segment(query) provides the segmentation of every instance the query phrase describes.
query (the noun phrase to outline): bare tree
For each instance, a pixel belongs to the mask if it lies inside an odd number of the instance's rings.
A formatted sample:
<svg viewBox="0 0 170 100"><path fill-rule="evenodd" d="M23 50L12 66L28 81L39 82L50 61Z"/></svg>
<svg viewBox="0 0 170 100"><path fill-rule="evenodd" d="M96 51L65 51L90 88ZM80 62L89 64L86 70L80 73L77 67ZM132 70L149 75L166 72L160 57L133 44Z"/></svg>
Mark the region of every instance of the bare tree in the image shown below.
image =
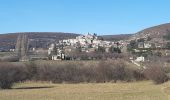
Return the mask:
<svg viewBox="0 0 170 100"><path fill-rule="evenodd" d="M28 49L28 38L26 34L19 34L16 45L16 52L19 58L23 60L24 59L25 59L27 55L26 56Z"/></svg>
<svg viewBox="0 0 170 100"><path fill-rule="evenodd" d="M20 55L21 49L21 42L22 36L23 35L19 34L17 40L15 48L16 53L18 57L22 56Z"/></svg>

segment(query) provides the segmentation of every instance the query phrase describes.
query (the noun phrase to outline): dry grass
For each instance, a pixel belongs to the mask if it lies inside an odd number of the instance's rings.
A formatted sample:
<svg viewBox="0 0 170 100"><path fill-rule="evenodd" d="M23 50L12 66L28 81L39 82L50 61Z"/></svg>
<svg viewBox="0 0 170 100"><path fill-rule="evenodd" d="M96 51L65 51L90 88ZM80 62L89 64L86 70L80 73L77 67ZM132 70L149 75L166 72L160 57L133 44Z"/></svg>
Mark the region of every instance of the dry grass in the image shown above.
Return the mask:
<svg viewBox="0 0 170 100"><path fill-rule="evenodd" d="M170 82L166 82L168 83L163 84L163 88L162 89L164 93L168 95L168 100L170 100Z"/></svg>
<svg viewBox="0 0 170 100"><path fill-rule="evenodd" d="M6 56L10 56L16 54L13 52L0 52L0 57Z"/></svg>
<svg viewBox="0 0 170 100"><path fill-rule="evenodd" d="M110 83L100 84L92 83L86 84L88 83L76 84L54 84L50 83L34 82L29 82L17 84L13 87L15 89L9 90L0 90L0 99L3 100L168 100L168 94L170 95L168 91L169 91L170 82L162 85L154 85L152 82L148 81L143 81L143 82L123 83Z"/></svg>

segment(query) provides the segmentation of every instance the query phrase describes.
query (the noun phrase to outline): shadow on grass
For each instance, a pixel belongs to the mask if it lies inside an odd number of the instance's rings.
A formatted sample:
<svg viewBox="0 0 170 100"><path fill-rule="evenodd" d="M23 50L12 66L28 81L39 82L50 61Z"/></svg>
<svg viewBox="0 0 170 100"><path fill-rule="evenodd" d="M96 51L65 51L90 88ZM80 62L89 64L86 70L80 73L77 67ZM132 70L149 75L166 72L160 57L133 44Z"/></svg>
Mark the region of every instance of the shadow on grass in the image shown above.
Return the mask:
<svg viewBox="0 0 170 100"><path fill-rule="evenodd" d="M54 86L44 86L40 87L38 86L36 87L25 87L13 88L14 89L22 89L20 90L25 89L43 89L50 88L54 88Z"/></svg>

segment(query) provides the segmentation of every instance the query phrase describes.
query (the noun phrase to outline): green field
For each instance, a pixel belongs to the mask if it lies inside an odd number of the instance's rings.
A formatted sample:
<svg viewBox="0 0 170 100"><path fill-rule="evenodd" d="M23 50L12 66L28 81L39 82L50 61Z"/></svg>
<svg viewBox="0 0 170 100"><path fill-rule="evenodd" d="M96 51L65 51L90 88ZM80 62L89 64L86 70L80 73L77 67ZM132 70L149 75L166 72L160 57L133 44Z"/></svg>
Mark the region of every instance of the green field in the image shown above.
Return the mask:
<svg viewBox="0 0 170 100"><path fill-rule="evenodd" d="M5 90L0 90L0 100L170 100L167 95L170 95L170 82L160 85L154 85L152 82L148 81L142 81L142 82L122 83L103 83L98 84L94 83L90 83L72 84L57 84L38 82L33 82L19 83L14 85L13 89Z"/></svg>
<svg viewBox="0 0 170 100"><path fill-rule="evenodd" d="M8 56L15 55L15 53L13 52L0 52L0 57Z"/></svg>

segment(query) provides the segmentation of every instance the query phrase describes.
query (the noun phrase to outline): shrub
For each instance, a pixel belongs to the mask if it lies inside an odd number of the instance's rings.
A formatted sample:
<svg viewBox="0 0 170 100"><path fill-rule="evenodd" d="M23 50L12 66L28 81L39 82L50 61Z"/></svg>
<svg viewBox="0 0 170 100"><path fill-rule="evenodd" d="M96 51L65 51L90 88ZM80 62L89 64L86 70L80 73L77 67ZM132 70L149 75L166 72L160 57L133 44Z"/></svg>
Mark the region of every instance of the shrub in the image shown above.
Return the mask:
<svg viewBox="0 0 170 100"><path fill-rule="evenodd" d="M66 82L75 83L82 82L81 73L82 75L81 70L81 68L76 66L77 65L71 64L67 64L63 66L59 66L55 68L54 78L53 82Z"/></svg>
<svg viewBox="0 0 170 100"><path fill-rule="evenodd" d="M27 74L27 78L31 80L35 80L37 77L37 73L38 69L37 65L33 62L28 62L30 63L25 63Z"/></svg>
<svg viewBox="0 0 170 100"><path fill-rule="evenodd" d="M117 61L115 65L113 66L115 66L113 72L114 70L113 74L114 72L113 77L115 83L117 80L125 81L129 81L134 80L133 71L132 69L128 68L128 66L122 61Z"/></svg>
<svg viewBox="0 0 170 100"><path fill-rule="evenodd" d="M97 64L98 65L92 66L91 64L85 65L82 63L72 63L68 62L63 64L57 65L51 64L53 65L43 65L38 67L37 74L35 74L38 80L45 81L51 81L54 83L60 83L64 82L69 83L90 82L109 82L113 80L115 80L115 82L118 80L125 81L129 81L134 80L133 72L134 71L129 68L122 62L117 62L117 63L113 61L111 62L106 61L102 61Z"/></svg>
<svg viewBox="0 0 170 100"><path fill-rule="evenodd" d="M95 79L99 82L108 82L113 79L114 74L113 76L114 72L113 74L113 66L108 63L107 63L103 61L101 61L98 65L95 70L97 74L97 78L96 76L97 79Z"/></svg>
<svg viewBox="0 0 170 100"><path fill-rule="evenodd" d="M133 71L135 71L130 68L128 68L128 67L123 61L119 60L116 61L108 62L103 62L103 61L99 63L98 67L96 69L97 74L98 72L97 76L98 74L98 81L101 82L109 82L113 80L115 82L119 81L117 80L124 81L130 81L134 80Z"/></svg>
<svg viewBox="0 0 170 100"><path fill-rule="evenodd" d="M81 68L81 67L74 64L65 64L63 65L44 65L40 67L39 66L38 75L38 80L48 81L52 81L54 83L58 83L67 82L74 83L83 82L82 73L83 75L83 68Z"/></svg>
<svg viewBox="0 0 170 100"><path fill-rule="evenodd" d="M85 64L85 62L68 62L50 63L38 64L33 62L25 63L25 66L9 64L3 63L5 64L0 64L0 88L7 89L5 88L10 88L14 84L12 83L20 82L26 80L28 80L49 81L55 83L71 83L90 82L110 82L112 81L117 82L118 80L123 81L128 81L139 80L143 78L143 74L129 67L121 60L112 60L108 61L104 61L96 62L95 64L92 62Z"/></svg>
<svg viewBox="0 0 170 100"><path fill-rule="evenodd" d="M11 64L3 63L4 64L0 64L0 88L3 89L8 89L12 87L13 83L21 81L26 80L27 76L25 70L25 68L21 66L15 66Z"/></svg>
<svg viewBox="0 0 170 100"><path fill-rule="evenodd" d="M146 69L145 68L144 74L147 79L153 80L155 84L160 84L165 82L168 81L168 77L163 69L164 68L156 65L154 66L152 66Z"/></svg>
<svg viewBox="0 0 170 100"><path fill-rule="evenodd" d="M0 57L0 62L15 62L19 61L19 57L15 56L3 56L5 57Z"/></svg>
<svg viewBox="0 0 170 100"><path fill-rule="evenodd" d="M144 77L143 71L139 70L134 70L133 73L134 78L136 81L143 80L145 79L145 75Z"/></svg>

